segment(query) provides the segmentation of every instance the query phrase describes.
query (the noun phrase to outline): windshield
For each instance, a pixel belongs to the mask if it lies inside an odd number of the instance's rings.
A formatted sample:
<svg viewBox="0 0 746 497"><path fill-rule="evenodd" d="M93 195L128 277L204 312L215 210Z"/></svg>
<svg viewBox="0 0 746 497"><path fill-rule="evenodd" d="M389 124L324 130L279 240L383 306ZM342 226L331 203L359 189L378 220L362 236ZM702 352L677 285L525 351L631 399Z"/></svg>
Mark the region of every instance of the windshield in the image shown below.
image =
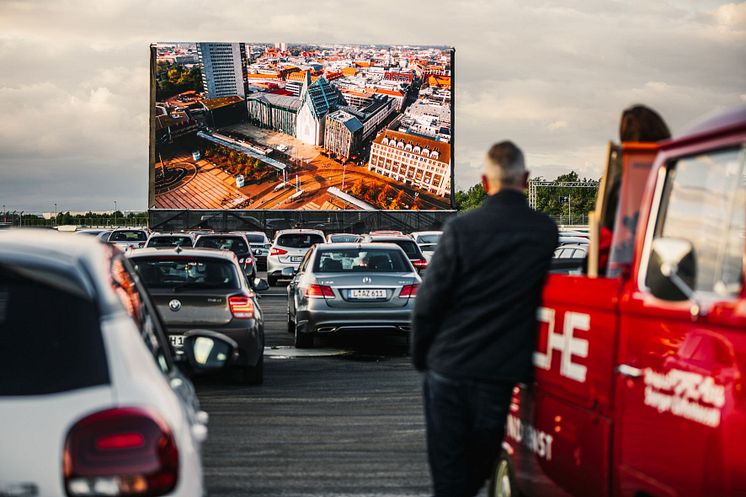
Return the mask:
<svg viewBox="0 0 746 497"><path fill-rule="evenodd" d="M337 235L330 235L330 241L333 243L347 243L354 242L358 241L359 237L357 235L349 234L341 234Z"/></svg>
<svg viewBox="0 0 746 497"><path fill-rule="evenodd" d="M391 249L379 249L361 248L357 249L327 250L319 251L314 267L314 273L361 272L412 272L412 267L399 250Z"/></svg>
<svg viewBox="0 0 746 497"><path fill-rule="evenodd" d="M246 254L249 250L247 244L242 236L201 236L195 244L195 247L201 247L230 250L237 254Z"/></svg>
<svg viewBox="0 0 746 497"><path fill-rule="evenodd" d="M233 263L225 260L200 257L185 257L180 256L171 258L133 258L132 260L142 280L148 288L170 288L176 290L183 288L200 288L233 290L240 288L238 277Z"/></svg>
<svg viewBox="0 0 746 497"><path fill-rule="evenodd" d="M141 241L145 241L147 237L145 232L141 230L134 230L130 231L117 231L112 233L109 239L110 242L123 241L128 242Z"/></svg>
<svg viewBox="0 0 746 497"><path fill-rule="evenodd" d="M312 233L295 233L291 234L285 234L281 235L277 238L276 245L291 248L309 248L315 244L324 242L324 238L318 234Z"/></svg>
<svg viewBox="0 0 746 497"><path fill-rule="evenodd" d="M192 245L192 241L190 237L186 236L158 236L156 237L151 237L146 245L149 247L176 247L174 246L191 247Z"/></svg>
<svg viewBox="0 0 746 497"><path fill-rule="evenodd" d="M427 234L425 235L418 235L416 238L416 242L419 244L438 244L441 234Z"/></svg>

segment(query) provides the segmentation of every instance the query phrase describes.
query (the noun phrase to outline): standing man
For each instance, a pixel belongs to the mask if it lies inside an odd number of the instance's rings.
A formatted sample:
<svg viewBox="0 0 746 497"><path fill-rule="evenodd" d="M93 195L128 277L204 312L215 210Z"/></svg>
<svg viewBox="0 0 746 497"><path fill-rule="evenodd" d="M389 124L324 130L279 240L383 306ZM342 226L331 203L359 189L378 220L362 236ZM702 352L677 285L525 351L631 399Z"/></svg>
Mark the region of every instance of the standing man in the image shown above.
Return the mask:
<svg viewBox="0 0 746 497"><path fill-rule="evenodd" d="M514 385L531 377L537 330L536 314L553 253L558 243L558 228L550 218L531 209L524 194L528 178L522 151L510 141L494 144L488 152L482 181L488 196L483 205L448 222L419 290L413 317L412 358L415 368L425 373L424 396L428 451L435 497L470 497L478 494L500 454L505 425Z"/></svg>

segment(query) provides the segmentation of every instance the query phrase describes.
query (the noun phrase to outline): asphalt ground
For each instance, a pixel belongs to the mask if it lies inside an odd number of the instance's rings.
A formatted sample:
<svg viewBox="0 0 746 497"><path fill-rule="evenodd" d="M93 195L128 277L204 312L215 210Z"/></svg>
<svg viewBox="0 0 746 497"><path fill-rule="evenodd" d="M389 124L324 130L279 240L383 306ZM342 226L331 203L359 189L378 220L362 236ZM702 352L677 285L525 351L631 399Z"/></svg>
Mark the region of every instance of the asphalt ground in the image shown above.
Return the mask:
<svg viewBox="0 0 746 497"><path fill-rule="evenodd" d="M292 336L287 333L286 297L285 288L280 286L262 294L261 306L264 313L266 345L264 385L251 387L234 384L217 377L199 379L196 383L203 409L210 413L209 434L203 453L205 483L210 496L425 496L430 492L421 397L421 377L410 365L405 339L395 337L339 337L322 340L312 352L319 357L293 357Z"/></svg>

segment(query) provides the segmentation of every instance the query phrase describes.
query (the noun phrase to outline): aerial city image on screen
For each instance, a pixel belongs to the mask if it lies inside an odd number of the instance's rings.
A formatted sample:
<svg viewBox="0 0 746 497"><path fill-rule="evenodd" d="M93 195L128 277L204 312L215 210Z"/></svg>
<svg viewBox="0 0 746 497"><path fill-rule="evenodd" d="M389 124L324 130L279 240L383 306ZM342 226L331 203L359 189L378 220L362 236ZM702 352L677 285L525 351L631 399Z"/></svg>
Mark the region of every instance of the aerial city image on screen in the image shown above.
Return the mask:
<svg viewBox="0 0 746 497"><path fill-rule="evenodd" d="M452 180L452 131L453 51L450 47L381 45L318 45L277 43L157 43L151 52L154 101L152 121L154 132L151 186L156 209L420 210L451 209Z"/></svg>

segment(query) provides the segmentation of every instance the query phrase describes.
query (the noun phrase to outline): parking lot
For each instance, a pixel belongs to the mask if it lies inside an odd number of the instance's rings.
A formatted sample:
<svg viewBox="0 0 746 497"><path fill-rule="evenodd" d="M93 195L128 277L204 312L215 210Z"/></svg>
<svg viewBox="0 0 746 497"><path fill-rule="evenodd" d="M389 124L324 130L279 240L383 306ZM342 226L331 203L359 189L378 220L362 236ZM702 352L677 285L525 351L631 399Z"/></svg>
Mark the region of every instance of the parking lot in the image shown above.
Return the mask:
<svg viewBox="0 0 746 497"><path fill-rule="evenodd" d="M420 390L420 378L410 365L403 339L369 337L329 339L318 343L318 348L302 353L321 357L293 357L292 336L286 332L286 300L284 287L276 287L263 294L261 305L265 315L266 352L265 357L265 383L258 387L247 387L226 383L221 379L204 378L196 382L202 406L210 415L209 437L204 449L205 484L210 495L229 496L233 495L292 496L314 495L425 496L430 491Z"/></svg>

